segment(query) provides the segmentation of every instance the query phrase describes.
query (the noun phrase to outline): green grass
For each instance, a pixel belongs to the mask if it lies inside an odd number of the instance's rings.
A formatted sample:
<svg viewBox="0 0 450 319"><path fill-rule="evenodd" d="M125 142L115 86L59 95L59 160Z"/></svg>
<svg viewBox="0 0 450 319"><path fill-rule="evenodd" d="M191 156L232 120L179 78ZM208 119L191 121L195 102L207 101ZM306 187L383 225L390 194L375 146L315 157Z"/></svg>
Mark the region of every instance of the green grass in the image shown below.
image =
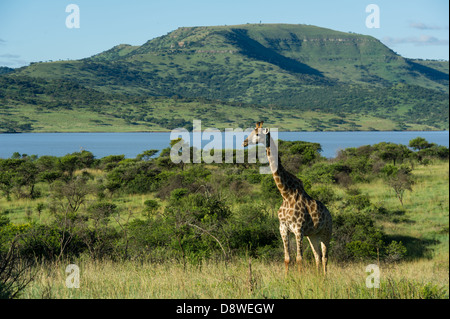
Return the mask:
<svg viewBox="0 0 450 319"><path fill-rule="evenodd" d="M412 191L406 191L404 197L404 206L402 207L393 190L389 189L381 180L368 184L359 185L359 187L364 193L369 194L371 202L377 205L382 206L393 212L397 212L395 216L387 220L380 219L378 224L382 225L386 233L394 239L399 240L403 240L404 244L420 246L426 250L425 255L430 257L433 255L448 255L449 249L449 235L448 231L449 217L449 162L444 163L434 163L426 166L420 165L414 168L413 173L415 180Z"/></svg>
<svg viewBox="0 0 450 319"><path fill-rule="evenodd" d="M283 262L270 262L240 258L227 263L207 261L200 264L184 266L178 262L152 263L132 261L122 262L76 260L70 262L77 264L80 270L80 289L70 289L65 286L66 275L65 268L69 262L48 264L39 266L35 269L37 277L20 296L25 299L36 298L108 298L164 298L168 299L235 298L243 299L252 298L262 299L269 298L347 299L398 298L402 299L419 298L448 298L448 259L446 264L433 261L422 261L380 266L380 288L366 288L366 264L356 263L345 265L330 264L326 278L318 274L313 266L305 264L300 274L294 266L285 277Z"/></svg>
<svg viewBox="0 0 450 319"><path fill-rule="evenodd" d="M143 131L148 130L148 127L143 125L129 125L125 120L116 118L112 116L104 115L94 112L82 110L61 110L57 112L51 112L39 111L34 108L28 106L24 106L10 111L9 120L16 120L19 124L23 122L22 118L26 117L33 120L33 132L40 133L63 132L124 132Z"/></svg>
<svg viewBox="0 0 450 319"><path fill-rule="evenodd" d="M104 107L101 112L92 111L88 109L63 109L56 111L49 111L25 104L17 105L8 109L5 115L0 114L0 131L2 119L9 122L14 121L19 125L29 123L31 124L32 132L40 133L57 132L131 132L170 131L169 127L173 128L180 127L192 126L193 120L202 120L202 128L212 127L220 129L229 128L239 128L246 129L262 119L269 119L266 109L248 106L236 106L223 103L208 103L166 100L149 101L144 105L139 106L127 105L114 105L108 108ZM276 127L281 131L348 131L355 130L368 131L372 130L389 131L401 129L398 122L392 119L387 119L367 114L338 115L319 111L308 111L302 112L295 109L281 109L271 108L270 113L270 127ZM406 123L408 130L432 130L440 128L424 124ZM131 120L122 117L125 113ZM153 120L144 120L151 116ZM166 116L170 113L170 119ZM177 125L176 121L182 124Z"/></svg>

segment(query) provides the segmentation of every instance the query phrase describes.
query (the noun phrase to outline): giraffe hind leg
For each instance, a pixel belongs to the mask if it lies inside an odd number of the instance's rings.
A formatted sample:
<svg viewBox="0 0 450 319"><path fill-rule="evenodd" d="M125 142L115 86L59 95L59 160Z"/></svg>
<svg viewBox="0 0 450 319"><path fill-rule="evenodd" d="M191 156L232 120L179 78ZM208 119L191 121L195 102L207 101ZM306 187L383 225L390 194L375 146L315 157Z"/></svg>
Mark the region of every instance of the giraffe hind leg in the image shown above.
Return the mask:
<svg viewBox="0 0 450 319"><path fill-rule="evenodd" d="M319 272L321 261L323 261L323 258L321 248L321 242L319 237L314 235L310 236L308 236L308 241L309 239L310 246L313 252L316 264L317 271Z"/></svg>
<svg viewBox="0 0 450 319"><path fill-rule="evenodd" d="M328 252L329 240L324 241L326 242L322 241L321 240L322 256L322 263L324 275L326 275L327 271Z"/></svg>

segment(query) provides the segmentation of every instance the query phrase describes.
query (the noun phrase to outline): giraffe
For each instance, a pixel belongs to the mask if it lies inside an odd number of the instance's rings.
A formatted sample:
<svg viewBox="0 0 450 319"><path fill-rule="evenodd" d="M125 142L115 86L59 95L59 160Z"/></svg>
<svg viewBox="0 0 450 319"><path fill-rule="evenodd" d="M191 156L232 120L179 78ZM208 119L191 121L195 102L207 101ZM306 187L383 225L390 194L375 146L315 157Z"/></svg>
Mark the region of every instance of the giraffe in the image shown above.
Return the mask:
<svg viewBox="0 0 450 319"><path fill-rule="evenodd" d="M296 260L299 271L301 271L303 248L303 237L307 236L315 258L317 269L319 271L321 262L324 275L327 271L328 250L331 237L332 227L332 217L325 205L309 196L304 189L302 181L284 169L278 156L277 148L270 135L269 129L262 127L263 122L258 122L255 128L244 141L242 145L245 147L249 145L261 143L265 144L266 150L266 154L268 158L272 174L277 187L284 201L278 211L278 216L280 223L279 228L283 243L284 249L285 274L288 273L290 259L289 250L288 231L294 232L297 248Z"/></svg>

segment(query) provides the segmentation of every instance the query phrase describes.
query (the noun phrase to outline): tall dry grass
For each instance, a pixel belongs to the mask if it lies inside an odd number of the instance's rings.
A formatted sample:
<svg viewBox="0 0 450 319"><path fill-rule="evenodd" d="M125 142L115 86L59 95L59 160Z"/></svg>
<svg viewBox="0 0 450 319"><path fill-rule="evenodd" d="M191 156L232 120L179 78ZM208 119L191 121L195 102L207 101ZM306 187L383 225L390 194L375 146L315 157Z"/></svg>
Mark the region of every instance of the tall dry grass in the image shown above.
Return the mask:
<svg viewBox="0 0 450 319"><path fill-rule="evenodd" d="M366 281L369 275L366 271L367 263L353 263L346 265L330 264L328 273L326 277L316 271L315 266L306 262L300 275L296 267L292 267L286 277L283 263L252 260L245 258L238 258L231 262L220 262L206 261L200 264L184 266L178 262L150 263L133 261L121 262L82 260L77 261L80 271L80 288L67 288L65 269L68 263L42 264L36 268L36 278L22 294L21 298L161 298L169 299L236 298L270 298L279 299L283 298L334 299L399 298L448 298L449 285L448 268L448 258L439 261L423 260L380 266L380 288L367 288Z"/></svg>

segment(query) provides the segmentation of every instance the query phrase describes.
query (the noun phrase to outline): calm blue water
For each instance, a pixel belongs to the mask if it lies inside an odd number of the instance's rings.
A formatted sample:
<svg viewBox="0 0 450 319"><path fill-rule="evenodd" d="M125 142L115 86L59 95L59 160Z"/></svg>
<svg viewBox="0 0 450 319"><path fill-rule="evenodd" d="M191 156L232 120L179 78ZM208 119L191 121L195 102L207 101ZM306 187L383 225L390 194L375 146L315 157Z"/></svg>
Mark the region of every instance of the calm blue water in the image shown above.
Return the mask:
<svg viewBox="0 0 450 319"><path fill-rule="evenodd" d="M9 158L15 151L21 154L36 155L40 156L45 155L61 156L82 150L89 150L98 158L110 155L124 154L128 158L133 158L142 151L152 149L162 150L170 145L170 132L161 133L32 133L10 134L0 134L0 158ZM440 145L449 146L449 131L417 132L412 132L278 132L278 139L293 141L298 140L320 143L323 150L322 155L329 158L335 157L338 151L350 147L355 147L383 142L389 142L408 145L410 140L419 136L424 138L428 141ZM235 146L233 142L227 141L223 144L225 149ZM205 137L202 141L203 146L210 142ZM238 142L237 148L240 148L240 142Z"/></svg>

